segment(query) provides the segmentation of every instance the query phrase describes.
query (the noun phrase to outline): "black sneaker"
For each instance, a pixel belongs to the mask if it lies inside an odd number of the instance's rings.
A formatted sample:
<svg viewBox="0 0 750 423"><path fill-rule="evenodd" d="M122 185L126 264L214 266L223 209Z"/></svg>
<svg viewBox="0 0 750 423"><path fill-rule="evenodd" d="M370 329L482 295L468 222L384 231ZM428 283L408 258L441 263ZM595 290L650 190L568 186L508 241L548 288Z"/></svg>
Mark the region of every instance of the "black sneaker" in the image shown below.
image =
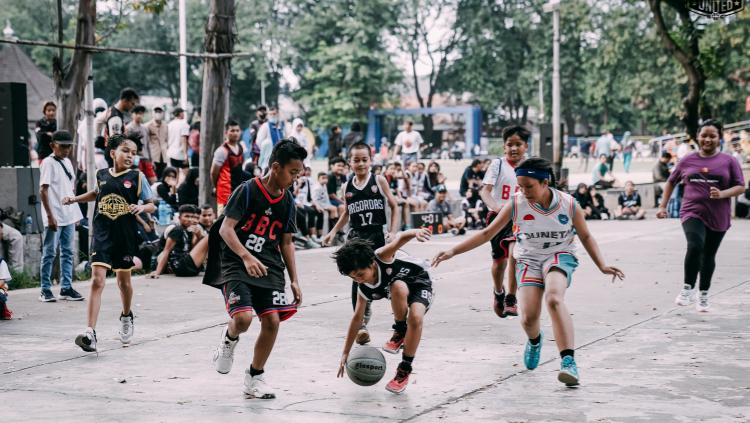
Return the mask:
<svg viewBox="0 0 750 423"><path fill-rule="evenodd" d="M504 290L499 293L495 292L493 288L493 309L496 315L501 318L505 318L506 314L504 309L505 301L505 292Z"/></svg>
<svg viewBox="0 0 750 423"><path fill-rule="evenodd" d="M42 289L39 297L39 301L42 302L56 302L57 298L53 295L52 291L47 289Z"/></svg>
<svg viewBox="0 0 750 423"><path fill-rule="evenodd" d="M504 307L504 314L507 316L518 316L518 312L517 301L515 295L509 294L505 296Z"/></svg>
<svg viewBox="0 0 750 423"><path fill-rule="evenodd" d="M79 294L81 293L79 293L71 287L72 288L65 288L61 289L59 296L60 300L76 301L80 301L84 300L84 297Z"/></svg>

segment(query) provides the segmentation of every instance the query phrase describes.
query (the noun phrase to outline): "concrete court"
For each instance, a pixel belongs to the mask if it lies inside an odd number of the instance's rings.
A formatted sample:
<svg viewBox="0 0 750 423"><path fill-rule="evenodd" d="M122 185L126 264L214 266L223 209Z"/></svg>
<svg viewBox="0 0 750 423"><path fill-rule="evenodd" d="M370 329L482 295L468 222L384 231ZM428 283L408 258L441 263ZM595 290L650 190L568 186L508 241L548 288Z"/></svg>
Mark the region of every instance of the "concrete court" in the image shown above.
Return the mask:
<svg viewBox="0 0 750 423"><path fill-rule="evenodd" d="M208 361L226 318L218 289L201 286L198 278L135 279L136 330L133 345L123 349L115 335L120 300L113 280L107 285L98 329L100 354L84 354L73 343L74 336L85 327L85 303L38 303L36 289L11 292L10 304L19 319L0 322L0 419L4 422L68 421L181 422L245 421L254 422L500 421L691 422L750 422L750 332L746 310L750 302L750 263L747 258L750 221L735 221L719 252L710 313L699 315L692 307L678 308L672 302L681 284L684 241L678 220L651 221L590 223L609 263L625 269L626 281L613 283L598 273L582 251L579 255L581 264L566 299L575 320L577 355L583 385L576 389L566 388L556 381L559 359L546 311L542 321L546 336L540 367L531 373L522 364L523 335L518 319L498 319L491 310L488 245L446 263L434 271L436 300L427 318L410 385L403 395L396 396L383 389L401 357L387 354L388 368L385 379L371 388L358 387L346 379L335 379L344 333L350 317L349 281L338 275L326 249L297 253L305 305L295 317L283 324L274 352L266 368L267 379L279 392L276 400L247 400L241 392L243 374L258 328L257 321L239 343L232 373L219 376ZM375 347L388 339L392 322L387 301L377 301L370 329ZM429 244L410 244L405 250L426 258L457 241L451 236L434 238ZM87 282L76 286L87 294Z"/></svg>

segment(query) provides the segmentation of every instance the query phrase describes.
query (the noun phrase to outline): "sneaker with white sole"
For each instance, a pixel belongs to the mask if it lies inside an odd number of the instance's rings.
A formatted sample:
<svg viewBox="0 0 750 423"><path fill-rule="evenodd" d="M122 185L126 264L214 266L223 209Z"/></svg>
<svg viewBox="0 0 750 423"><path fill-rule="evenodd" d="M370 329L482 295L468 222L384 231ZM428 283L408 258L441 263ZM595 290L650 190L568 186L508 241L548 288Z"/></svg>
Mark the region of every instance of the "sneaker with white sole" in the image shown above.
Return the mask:
<svg viewBox="0 0 750 423"><path fill-rule="evenodd" d="M696 304L696 310L699 312L708 312L710 307L708 297L708 291L701 291L698 297Z"/></svg>
<svg viewBox="0 0 750 423"><path fill-rule="evenodd" d="M695 289L690 287L691 286L687 284L685 284L675 300L675 303L680 306L686 306L691 304L695 301L696 291Z"/></svg>
<svg viewBox="0 0 750 423"><path fill-rule="evenodd" d="M247 368L244 380L244 388L243 390L245 394L252 398L263 399L273 399L277 397L273 389L268 386L264 379L263 374L252 376L250 374L250 370Z"/></svg>
<svg viewBox="0 0 750 423"><path fill-rule="evenodd" d="M133 335L134 331L134 318L133 314L131 310L127 316L121 314L120 318L119 318L121 326L120 330L118 332L120 339L123 344L129 344Z"/></svg>
<svg viewBox="0 0 750 423"><path fill-rule="evenodd" d="M216 348L214 351L212 360L216 371L221 374L226 374L230 372L233 364L234 349L238 343L239 338L233 341L228 338L227 335L228 328L226 326L222 331L220 344Z"/></svg>
<svg viewBox="0 0 750 423"><path fill-rule="evenodd" d="M88 352L97 352L97 345L96 332L91 328L87 328L85 332L77 336L75 340L75 344L80 347L83 351Z"/></svg>
<svg viewBox="0 0 750 423"><path fill-rule="evenodd" d="M53 294L51 290L47 289L42 289L39 298L40 303L41 302L56 302L57 300L55 296Z"/></svg>

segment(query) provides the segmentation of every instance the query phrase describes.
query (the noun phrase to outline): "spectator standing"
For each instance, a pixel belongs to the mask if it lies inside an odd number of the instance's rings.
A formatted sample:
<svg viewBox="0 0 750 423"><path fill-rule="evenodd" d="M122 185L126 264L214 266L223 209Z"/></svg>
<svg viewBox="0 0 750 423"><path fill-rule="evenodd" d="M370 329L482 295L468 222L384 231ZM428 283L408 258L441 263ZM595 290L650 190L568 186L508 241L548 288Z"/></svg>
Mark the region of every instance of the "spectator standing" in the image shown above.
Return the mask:
<svg viewBox="0 0 750 423"><path fill-rule="evenodd" d="M35 127L35 131L37 143L38 160L41 161L52 153L51 144L53 133L57 130L56 113L57 107L55 103L50 100L43 105L43 118L37 121Z"/></svg>
<svg viewBox="0 0 750 423"><path fill-rule="evenodd" d="M333 125L331 128L330 134L328 142L328 160L329 164L336 157L341 157L342 153L343 145L343 141L341 135L341 129L339 125Z"/></svg>
<svg viewBox="0 0 750 423"><path fill-rule="evenodd" d="M101 130L97 132L104 136L106 144L111 136L125 133L125 127L129 120L127 113L135 107L139 101L139 97L135 90L131 88L124 88L120 94L120 98L117 103L112 106L102 115L101 119L98 123ZM112 159L109 157L108 162Z"/></svg>
<svg viewBox="0 0 750 423"><path fill-rule="evenodd" d="M635 189L635 184L631 181L627 181L625 184L625 190L618 196L618 206L615 212L615 219L628 219L632 216L639 220L644 219L646 211L642 207L640 194Z"/></svg>
<svg viewBox="0 0 750 423"><path fill-rule="evenodd" d="M633 155L635 151L636 147L635 141L631 137L631 133L628 131L626 131L621 142L623 155L623 166L626 173L629 173Z"/></svg>
<svg viewBox="0 0 750 423"><path fill-rule="evenodd" d="M132 121L126 125L126 130L129 134L134 133L138 134L141 146L139 150L141 155L137 164L139 169L146 177L150 185L155 183L157 179L156 173L152 163L149 145L150 134L148 129L143 122L143 118L146 110L145 106L137 105L132 110L131 115Z"/></svg>
<svg viewBox="0 0 750 423"><path fill-rule="evenodd" d="M259 154L258 165L261 170L261 174L269 167L271 154L274 146L283 139L283 133L281 129L284 125L279 120L278 109L273 106L268 109L268 121L263 124L258 131L258 135L256 141L259 147Z"/></svg>
<svg viewBox="0 0 750 423"><path fill-rule="evenodd" d="M607 158L606 162L609 163L610 157L613 155L611 141L613 140L611 132L607 131L597 139L595 147L595 157L600 157L603 155ZM609 165L608 168L612 168Z"/></svg>
<svg viewBox="0 0 750 423"><path fill-rule="evenodd" d="M200 126L201 128L200 121L194 121L190 126L190 130L188 138L188 144L191 152L190 159L190 167L199 167L200 149Z"/></svg>
<svg viewBox="0 0 750 423"><path fill-rule="evenodd" d="M414 161L418 161L420 148L423 141L421 134L417 131L413 130L413 121L406 121L404 125L404 130L399 133L394 141L395 146L393 155L394 159L400 154L402 160L405 164Z"/></svg>
<svg viewBox="0 0 750 423"><path fill-rule="evenodd" d="M243 145L245 153L245 158L251 160L252 164L257 164L260 153L260 149L257 140L258 132L260 127L267 122L268 109L266 105L259 105L256 109L256 119L251 122L247 130L243 134Z"/></svg>
<svg viewBox="0 0 750 423"><path fill-rule="evenodd" d="M351 124L350 132L344 137L343 142L343 146L346 150L342 152L344 157L345 157L353 144L364 141L362 130L360 122L356 121Z"/></svg>
<svg viewBox="0 0 750 423"><path fill-rule="evenodd" d="M94 140L88 139L86 117L83 113L78 123L76 134L77 140L77 150L76 154L78 169L83 172L87 172L87 148L93 144L95 144L96 137L100 136L94 131ZM107 109L107 105L105 101L100 98L93 99L94 119L95 122L102 119L103 116ZM103 163L107 163L105 159ZM85 216L87 212L83 212Z"/></svg>
<svg viewBox="0 0 750 423"><path fill-rule="evenodd" d="M300 118L294 118L291 129L288 137L307 150L308 154L303 164L307 167L310 167L314 151L314 139L310 140L307 134L308 130L307 131L304 125L304 121Z"/></svg>
<svg viewBox="0 0 750 423"><path fill-rule="evenodd" d="M52 285L51 280L54 261L57 254L57 248L60 247L60 298L65 300L80 301L84 299L72 286L74 252L73 245L75 226L83 217L78 204L62 205L63 197L75 196L75 170L72 163L68 157L73 148L74 142L72 136L66 131L56 131L53 136L51 145L52 153L42 161L40 169L40 196L43 207L42 220L44 226L43 241L43 248L41 262L41 292L39 300L43 302L52 302L57 301L51 290Z"/></svg>
<svg viewBox="0 0 750 423"><path fill-rule="evenodd" d="M216 193L217 209L217 214L222 214L225 206L233 190L232 177L232 173L242 169L244 154L244 147L240 144L241 130L239 123L234 120L229 120L225 125L225 139L223 144L214 151L212 164L210 172L211 176L211 180Z"/></svg>
<svg viewBox="0 0 750 423"><path fill-rule="evenodd" d="M459 193L461 197L465 197L466 193L469 189L476 190L481 187L483 178L482 165L483 165L482 161L478 159L474 159L470 165L465 170L461 178Z"/></svg>
<svg viewBox="0 0 750 423"><path fill-rule="evenodd" d="M167 155L170 161L170 166L176 168L180 173L180 181L188 174L189 164L187 155L188 141L188 137L190 134L190 127L185 118L185 110L178 106L173 112L173 118L168 125L168 148Z"/></svg>
<svg viewBox="0 0 750 423"><path fill-rule="evenodd" d="M144 142L148 146L149 152L157 177L161 178L164 170L169 165L168 154L168 126L164 121L164 109L158 106L153 108L153 112L152 119L146 125L149 136Z"/></svg>
<svg viewBox="0 0 750 423"><path fill-rule="evenodd" d="M583 165L585 173L588 169L589 161L592 144L589 140L584 138L580 143L580 150L579 152L580 156L579 169Z"/></svg>

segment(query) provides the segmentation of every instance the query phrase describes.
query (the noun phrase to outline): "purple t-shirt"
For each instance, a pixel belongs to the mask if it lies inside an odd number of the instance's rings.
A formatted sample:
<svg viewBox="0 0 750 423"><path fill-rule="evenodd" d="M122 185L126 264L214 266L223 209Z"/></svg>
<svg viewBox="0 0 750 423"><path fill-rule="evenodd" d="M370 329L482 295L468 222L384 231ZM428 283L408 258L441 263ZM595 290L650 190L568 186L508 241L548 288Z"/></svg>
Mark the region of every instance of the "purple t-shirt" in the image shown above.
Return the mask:
<svg viewBox="0 0 750 423"><path fill-rule="evenodd" d="M733 157L722 152L711 157L702 157L696 152L684 157L676 166L668 181L673 185L682 182L685 187L680 213L682 223L690 218L696 218L700 220L710 229L716 231L725 231L729 229L731 217L731 198L717 199L710 199L710 188L714 187L723 190L736 186L744 186L744 179L740 163Z"/></svg>

